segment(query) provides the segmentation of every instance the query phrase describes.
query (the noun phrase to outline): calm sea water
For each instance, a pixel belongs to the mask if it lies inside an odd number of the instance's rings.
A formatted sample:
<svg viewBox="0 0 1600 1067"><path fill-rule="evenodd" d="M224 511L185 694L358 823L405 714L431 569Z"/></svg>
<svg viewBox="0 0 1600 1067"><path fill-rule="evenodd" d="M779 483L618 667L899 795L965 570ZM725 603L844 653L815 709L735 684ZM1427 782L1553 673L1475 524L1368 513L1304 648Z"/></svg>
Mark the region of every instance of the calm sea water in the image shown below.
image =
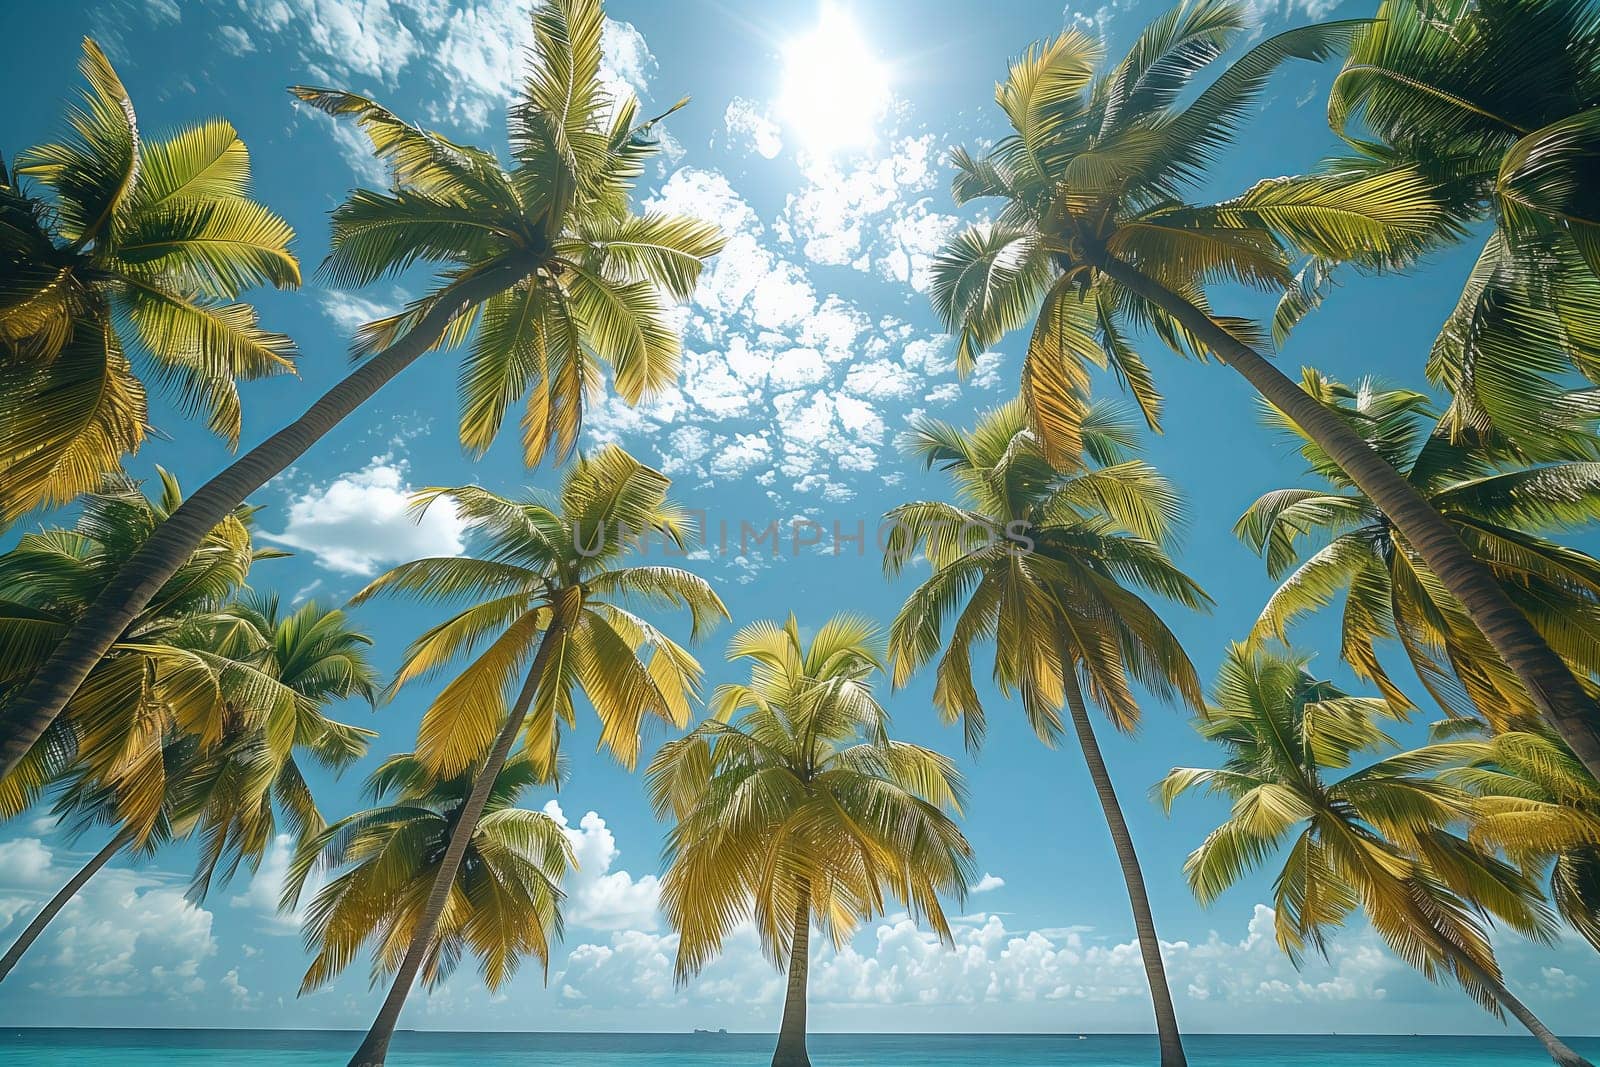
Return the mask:
<svg viewBox="0 0 1600 1067"><path fill-rule="evenodd" d="M169 1067L224 1063L234 1067L333 1067L343 1064L361 1037L355 1033L321 1031L0 1029L0 1060L37 1067ZM395 1067L675 1067L764 1065L770 1058L773 1039L768 1035L596 1034L466 1034L412 1032L397 1034L388 1062ZM1156 1060L1154 1038L1138 1035L854 1035L821 1034L809 1039L810 1055L817 1067L1004 1065L1008 1067L1147 1067ZM1194 1036L1185 1039L1193 1067L1243 1067L1292 1064L1301 1067L1532 1067L1550 1063L1533 1040L1510 1037ZM1572 1042L1579 1051L1600 1062L1600 1038Z"/></svg>

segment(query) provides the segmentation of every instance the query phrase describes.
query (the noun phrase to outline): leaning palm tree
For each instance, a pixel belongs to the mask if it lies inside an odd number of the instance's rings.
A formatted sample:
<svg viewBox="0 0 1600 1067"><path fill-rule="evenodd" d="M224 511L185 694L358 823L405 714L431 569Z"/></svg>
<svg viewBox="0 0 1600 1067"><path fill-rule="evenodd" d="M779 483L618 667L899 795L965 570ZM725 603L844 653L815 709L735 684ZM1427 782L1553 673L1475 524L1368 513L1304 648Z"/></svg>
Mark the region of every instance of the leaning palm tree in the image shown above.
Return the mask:
<svg viewBox="0 0 1600 1067"><path fill-rule="evenodd" d="M18 814L69 767L108 788L127 787L118 798L119 817L139 841L153 828L167 796L164 750L173 734L193 734L206 749L221 743L234 725L236 709L263 716L293 704L296 696L253 661L234 657L218 639L217 628L233 621L226 605L241 591L255 561L282 554L253 547L250 508L241 506L216 525L122 633L46 733L0 781L0 818ZM89 611L105 587L183 502L178 483L169 473L160 470L161 496L149 500L137 484L119 476L84 499L74 527L30 533L0 559L0 707L7 706L73 624Z"/></svg>
<svg viewBox="0 0 1600 1067"><path fill-rule="evenodd" d="M293 232L283 220L249 197L250 161L245 147L227 121L211 118L163 140L146 139L123 83L98 45L86 37L79 69L88 84L80 103L68 110L69 133L61 140L26 150L9 167L0 159L0 428L0 525L41 504L58 504L93 489L142 443L147 432L147 385L169 388L183 412L204 417L210 429L236 446L242 425L237 382L292 370L293 346L287 337L260 329L253 308L237 300L244 291L262 285L297 287L300 269L288 247Z"/></svg>
<svg viewBox="0 0 1600 1067"><path fill-rule="evenodd" d="M254 871L279 832L279 817L296 841L320 832L326 825L300 766L302 759L337 775L364 755L374 732L329 718L327 705L357 696L374 705L378 697L377 672L367 658L372 639L352 626L345 612L321 608L314 599L285 615L275 595L248 594L231 605L214 623L207 638L221 654L254 665L293 694L293 699L275 702L265 715L247 715L213 756L190 776L203 782L194 786L205 798L194 813L200 853L189 895L203 898L220 864L225 882L246 861Z"/></svg>
<svg viewBox="0 0 1600 1067"><path fill-rule="evenodd" d="M1234 802L1229 817L1189 856L1184 868L1194 894L1205 904L1289 846L1275 884L1275 929L1278 945L1298 965L1307 946L1325 955L1329 936L1358 908L1393 951L1432 981L1451 979L1496 1018L1509 1010L1563 1067L1590 1067L1506 988L1481 917L1492 915L1523 934L1542 940L1551 938L1551 917L1527 876L1448 829L1474 813L1474 796L1430 774L1457 756L1437 747L1400 752L1351 770L1362 756L1394 746L1379 724L1394 712L1384 700L1353 697L1307 673L1305 656L1267 653L1236 643L1223 661L1211 704L1195 727L1227 753L1222 768L1175 768L1156 789L1165 806L1193 788L1219 794Z"/></svg>
<svg viewBox="0 0 1600 1067"><path fill-rule="evenodd" d="M1286 640L1290 623L1343 595L1341 654L1359 676L1373 682L1394 707L1408 707L1409 699L1387 674L1378 654L1379 642L1397 640L1427 691L1452 717L1482 716L1503 730L1538 724L1538 707L1433 571L1320 447L1279 414L1269 410L1266 418L1297 441L1311 471L1328 488L1280 489L1262 495L1239 519L1234 532L1266 559L1268 573L1281 583L1261 612L1252 636ZM1600 463L1564 458L1560 449L1541 457L1512 446L1495 428L1454 430L1450 417L1439 419L1429 397L1411 391L1381 388L1368 381L1351 388L1307 369L1303 388L1341 416L1436 509L1503 586L1507 594L1581 679L1600 676L1600 560L1546 539L1546 533L1580 528L1600 517Z"/></svg>
<svg viewBox="0 0 1600 1067"><path fill-rule="evenodd" d="M1085 453L1102 461L1065 475L1050 466L1030 429L1022 403L1017 400L984 416L971 433L934 421L918 422L907 439L912 454L950 474L961 503L918 501L891 510L885 571L896 576L921 547L934 572L913 591L891 625L889 649L896 687L938 656L934 704L948 721L962 720L969 748L981 745L986 718L971 672L975 643L995 642L994 678L1003 694L1017 693L1028 721L1042 743L1054 746L1063 730L1059 712L1065 703L1112 838L1129 897L1152 999L1164 1067L1186 1062L1145 883L1130 832L1088 715L1092 699L1119 731L1132 733L1141 715L1130 685L1134 680L1164 699L1176 695L1195 707L1201 700L1199 678L1176 638L1135 588L1142 587L1193 609L1210 604L1204 592L1176 567L1161 547L1181 509L1172 488L1154 469L1131 455L1134 433L1102 407L1089 409L1081 427Z"/></svg>
<svg viewBox="0 0 1600 1067"><path fill-rule="evenodd" d="M244 862L256 869L275 837L278 810L300 840L326 826L296 759L296 753L335 773L362 755L372 733L327 718L326 704L357 694L375 698L374 675L364 653L371 640L351 628L342 612L324 611L311 604L280 620L274 599L251 597L210 618L200 630L212 653L263 670L296 697L282 701L276 688L260 687L270 703L259 710L239 705L253 693L245 687L232 688L223 741L210 745L169 725L161 745L161 805L151 822L129 818L143 813L138 801L155 786L149 774L107 781L90 762L73 766L53 785L59 790L54 810L59 820L71 820L74 837L107 826L114 828L109 840L39 912L0 961L0 981L75 894L117 854L151 855L173 839L199 838L198 854L188 896L197 903L205 898L219 872L226 883Z"/></svg>
<svg viewBox="0 0 1600 1067"><path fill-rule="evenodd" d="M576 861L562 827L546 814L516 806L522 793L549 780L527 753L503 762L471 831L464 859L449 879L451 904L441 926L428 919L425 905L475 788L475 769L441 780L412 753L401 753L386 760L368 779L372 800L389 802L343 818L305 842L292 861L283 890L282 908L296 911L314 870L346 868L319 890L304 908L305 946L316 954L301 983L302 994L320 987L340 974L367 942L373 943L373 984L396 972L422 927L438 926L424 938L430 945L422 977L430 988L447 978L468 951L478 956L486 985L495 990L515 973L523 956L531 955L547 967L551 942L562 936L561 883Z"/></svg>
<svg viewBox="0 0 1600 1067"><path fill-rule="evenodd" d="M1344 67L1333 81L1328 106L1330 123L1356 153L1345 165L1353 174L1403 163L1424 168L1434 182L1449 225L1438 230L1436 243L1482 239L1477 261L1426 362L1429 379L1454 394L1449 416L1453 430L1495 431L1527 448L1578 440L1594 450L1594 437L1583 424L1595 414L1590 394L1568 392L1569 372L1600 383L1600 221L1592 210L1600 195L1593 159L1600 150L1600 25L1591 4L1566 0L1386 0L1373 23L1357 34Z"/></svg>
<svg viewBox="0 0 1600 1067"><path fill-rule="evenodd" d="M813 921L840 947L893 896L949 943L951 935L939 894L962 900L975 871L969 846L952 816L959 813L965 790L952 760L926 748L889 739L889 716L872 692L871 679L882 670L882 647L873 623L845 614L828 619L806 644L792 614L783 626L764 620L743 628L730 643L729 658L750 660L750 683L719 686L708 719L687 736L664 745L648 767L652 803L660 817L672 817L660 906L679 937L674 971L680 983L696 973L720 950L726 936L741 922L753 919L766 955L789 974L774 1067L809 1067L806 1032L810 931Z"/></svg>
<svg viewBox="0 0 1600 1067"><path fill-rule="evenodd" d="M684 217L628 212L628 190L656 146L651 133L657 120L639 121L636 102L610 98L600 77L602 16L599 0L554 0L536 7L531 70L509 117L514 166L507 170L491 155L414 127L368 99L335 90L297 89L312 105L357 122L393 170L394 187L386 193L359 189L334 213L333 250L322 270L338 284L362 284L428 261L442 267L437 287L399 314L363 327L355 346L363 364L291 423L203 486L106 588L93 612L81 619L0 720L0 775L41 735L118 635L209 529L245 497L280 472L423 353L472 339L461 372L461 442L474 453L489 447L510 405L528 397L522 418L525 457L531 464L574 447L585 406L607 377L623 400L634 403L676 380L680 344L666 302L689 297L703 262L722 247L717 227Z"/></svg>
<svg viewBox="0 0 1600 1067"><path fill-rule="evenodd" d="M1212 282L1244 282L1276 291L1291 285L1291 253L1308 253L1329 261L1402 262L1448 221L1426 174L1411 166L1382 167L1353 178L1344 172L1266 181L1227 201L1194 205L1182 199L1233 136L1274 69L1289 59L1325 60L1347 45L1365 23L1339 22L1292 29L1255 45L1197 94L1186 92L1243 29L1246 6L1230 0L1204 0L1182 6L1150 25L1120 62L1097 76L1101 45L1075 30L1030 50L1014 63L995 95L1013 130L980 159L958 150L954 194L958 202L993 196L1006 202L996 222L975 224L954 235L933 264L931 292L936 309L958 338L958 364L968 367L977 351L1033 320L1021 381L1031 424L1052 462L1069 465L1078 450L1091 364L1112 365L1154 423L1158 396L1148 369L1130 346L1130 328L1149 328L1177 352L1215 358L1239 372L1261 395L1299 425L1396 526L1518 678L1542 713L1592 770L1600 771L1600 712L1567 667L1440 515L1343 420L1303 391L1263 355L1257 325L1211 311L1205 289Z"/></svg>
<svg viewBox="0 0 1600 1067"><path fill-rule="evenodd" d="M415 976L436 947L434 937L493 783L520 737L531 765L553 776L562 728L576 726L575 690L581 690L601 721L600 742L627 768L636 764L647 717L681 728L687 723L702 672L692 656L655 626L622 606L627 603L688 610L694 636L728 614L710 585L688 571L666 566L626 566L628 551L658 536L681 547L689 530L685 512L667 499L670 481L615 446L607 446L570 467L557 499L510 500L475 486L427 490L418 497L419 508L446 499L478 533L480 555L418 559L382 574L353 599L358 604L384 594L408 595L427 602L466 601L467 607L413 641L388 692L439 673L456 661L468 661L422 715L415 760L440 781L475 772L473 788L461 807L423 912L414 925L386 1001L351 1064L380 1064Z"/></svg>
<svg viewBox="0 0 1600 1067"><path fill-rule="evenodd" d="M1543 731L1509 731L1492 734L1474 720L1450 719L1434 725L1434 733L1462 765L1441 770L1441 778L1477 796L1471 827L1472 839L1502 851L1532 876L1548 871L1548 896L1561 917L1594 947L1600 951L1600 785L1558 740Z"/></svg>

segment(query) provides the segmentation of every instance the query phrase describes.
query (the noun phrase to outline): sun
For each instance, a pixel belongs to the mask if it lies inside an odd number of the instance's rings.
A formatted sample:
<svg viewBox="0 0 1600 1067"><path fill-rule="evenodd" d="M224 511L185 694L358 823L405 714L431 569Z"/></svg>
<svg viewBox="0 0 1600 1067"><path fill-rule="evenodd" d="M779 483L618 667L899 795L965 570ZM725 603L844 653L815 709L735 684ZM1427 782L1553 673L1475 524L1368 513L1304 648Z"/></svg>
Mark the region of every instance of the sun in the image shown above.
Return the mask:
<svg viewBox="0 0 1600 1067"><path fill-rule="evenodd" d="M784 76L779 103L780 118L802 143L813 152L826 153L869 145L874 139L877 123L891 103L889 67L871 50L850 14L835 4L824 2L817 25L811 31L786 43L783 49Z"/></svg>

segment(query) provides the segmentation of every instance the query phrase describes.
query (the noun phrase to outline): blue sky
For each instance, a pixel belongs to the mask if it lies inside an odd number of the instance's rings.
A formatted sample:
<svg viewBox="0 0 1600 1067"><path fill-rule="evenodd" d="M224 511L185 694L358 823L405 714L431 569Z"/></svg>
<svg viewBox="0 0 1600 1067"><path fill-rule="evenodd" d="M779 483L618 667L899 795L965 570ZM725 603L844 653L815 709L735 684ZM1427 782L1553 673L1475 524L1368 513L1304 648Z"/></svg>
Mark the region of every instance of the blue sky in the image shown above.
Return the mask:
<svg viewBox="0 0 1600 1067"><path fill-rule="evenodd" d="M717 583L738 623L792 611L808 626L842 609L889 619L909 586L885 583L871 544L828 551L835 522L848 534L898 503L943 489L897 456L895 437L915 411L964 423L1014 390L1020 339L1010 338L959 383L922 289L927 257L959 217L948 198L947 148L1000 133L991 91L1007 60L1030 42L1075 24L1104 31L1114 55L1161 5L1125 0L1097 8L1013 0L867 0L848 6L861 53L885 74L831 89L785 73L823 14L814 2L616 1L608 5L607 77L660 106L692 94L640 199L722 222L732 238L686 315L683 383L638 411L610 403L590 414L587 441L616 441L673 476L680 500L731 526L811 519L829 533L824 547L757 559L719 553L690 563ZM291 220L308 273L326 247L327 213L350 186L384 179L347 130L290 102L283 86L302 81L354 88L458 139L503 149L502 108L516 84L526 0L119 0L31 5L0 49L0 87L9 103L0 138L7 154L55 132L81 34L93 33L115 58L148 130L222 113L251 148L259 196ZM844 952L821 952L812 975L817 1029L1147 1030L1148 1004L1113 852L1075 750L1044 750L992 692L990 741L977 759L962 755L975 798L965 822L983 870L950 952L897 916L867 926ZM325 992L294 998L306 962L292 921L273 913L285 849L195 907L180 898L189 852L177 846L150 866L108 869L63 915L5 986L0 1024L365 1027L377 1002L360 964ZM636 778L592 751L593 725L579 724L569 781L556 800L583 862L546 989L533 966L493 998L467 966L432 998L414 994L402 1026L456 1029L771 1029L782 989L747 933L682 994L671 989L672 939L653 909L660 837ZM1269 880L1254 878L1202 911L1182 884L1181 861L1221 812L1200 799L1165 818L1144 793L1170 766L1211 760L1179 711L1151 701L1137 739L1101 732L1143 858L1182 1020L1191 1031L1474 1031L1498 1026L1455 991L1430 988L1355 927L1337 941L1331 961L1296 973L1270 942ZM523 471L514 439L470 463L456 444L452 358L429 356L256 497L262 534L296 555L258 567L256 585L339 604L384 566L419 555L460 551L464 531L446 510L415 526L403 518L408 489L476 480L500 491L555 484L554 471ZM1228 531L1256 494L1300 478L1296 454L1259 425L1248 389L1222 368L1185 363L1149 349L1169 401L1166 436L1151 442L1151 458L1187 491L1190 521L1181 559L1218 602L1211 616L1169 615L1207 679L1229 640L1244 633L1270 588L1261 564ZM1423 357L1471 262L1457 251L1405 280L1351 281L1291 339L1282 362L1420 385ZM343 373L350 328L420 292L422 277L346 294L321 287L258 295L264 321L299 341L301 375L247 387L245 440L279 427ZM1331 70L1301 66L1276 81L1259 118L1215 177L1216 194L1310 166L1334 145L1321 115ZM25 816L0 829L0 936L7 937L100 841L66 842L44 820ZM1593 951L1573 941L1548 951L1505 939L1502 955L1513 985L1556 1029L1582 1027L1600 972ZM193 488L229 458L223 446L169 409L155 412L162 432L130 465L142 477L162 463ZM358 704L339 709L346 719L380 730L375 755L407 749L429 692L421 687L375 713ZM388 601L357 613L386 672L431 613ZM960 731L939 726L921 679L889 702L902 735L955 753ZM1370 14L1363 0L1260 0L1254 13L1262 33L1318 18ZM830 151L807 122L820 97L838 105L860 142ZM370 761L341 780L315 783L330 817L353 810ZM711 684L736 676L720 657L729 627L701 647ZM1326 624L1301 629L1307 648L1333 648ZM1232 292L1217 302L1259 313L1260 298ZM1330 651L1318 666L1343 677Z"/></svg>

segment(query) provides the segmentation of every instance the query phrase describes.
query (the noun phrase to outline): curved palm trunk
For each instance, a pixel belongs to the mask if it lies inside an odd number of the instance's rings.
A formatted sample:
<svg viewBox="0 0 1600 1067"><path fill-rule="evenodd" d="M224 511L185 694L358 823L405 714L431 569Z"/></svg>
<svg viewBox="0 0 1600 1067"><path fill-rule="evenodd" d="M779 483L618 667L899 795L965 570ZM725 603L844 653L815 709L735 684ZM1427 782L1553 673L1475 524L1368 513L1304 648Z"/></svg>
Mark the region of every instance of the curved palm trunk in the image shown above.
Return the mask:
<svg viewBox="0 0 1600 1067"><path fill-rule="evenodd" d="M1383 512L1465 610L1526 689L1547 720L1593 775L1600 776L1600 712L1565 664L1510 599L1488 568L1478 561L1440 514L1343 420L1314 399L1253 348L1235 338L1185 298L1110 255L1100 255L1092 264L1123 286L1163 308L1245 378L1265 398L1302 428Z"/></svg>
<svg viewBox="0 0 1600 1067"><path fill-rule="evenodd" d="M810 893L804 886L799 895L792 937L786 995L778 1040L771 1067L811 1067L806 1045L807 1017L807 993L809 960Z"/></svg>
<svg viewBox="0 0 1600 1067"><path fill-rule="evenodd" d="M119 833L80 869L46 904L28 925L0 960L0 981L3 981L48 925L93 876L98 873L129 840L128 834Z"/></svg>
<svg viewBox="0 0 1600 1067"><path fill-rule="evenodd" d="M1496 998L1544 1047L1554 1062L1562 1067L1595 1067L1592 1063L1567 1045L1557 1036L1522 1002L1506 988L1502 980L1486 971L1468 956L1463 953L1456 953L1459 964L1494 992Z"/></svg>
<svg viewBox="0 0 1600 1067"><path fill-rule="evenodd" d="M405 337L372 358L313 403L302 416L241 457L190 496L121 568L25 687L0 723L0 777L7 775L47 729L95 665L167 580L179 569L212 528L255 491L286 468L440 339L449 323L464 307L482 302L515 279L517 269L509 266L486 272L462 284L456 301L435 306Z"/></svg>
<svg viewBox="0 0 1600 1067"><path fill-rule="evenodd" d="M475 779L470 793L462 808L433 881L422 918L377 1015L364 1040L350 1060L348 1067L380 1067L385 1062L392 1035L410 990L433 945L437 928L458 870L497 776L502 769L534 699L548 659L562 631L557 624L547 630L517 699Z"/></svg>
<svg viewBox="0 0 1600 1067"><path fill-rule="evenodd" d="M1098 800L1103 810L1126 886L1133 914L1138 943L1151 994L1158 1033L1161 1067L1186 1067L1187 1061L1165 971L1157 933L1142 872L1127 824L1092 726L1071 658L1066 656L1064 675L1065 690L1072 720Z"/></svg>

